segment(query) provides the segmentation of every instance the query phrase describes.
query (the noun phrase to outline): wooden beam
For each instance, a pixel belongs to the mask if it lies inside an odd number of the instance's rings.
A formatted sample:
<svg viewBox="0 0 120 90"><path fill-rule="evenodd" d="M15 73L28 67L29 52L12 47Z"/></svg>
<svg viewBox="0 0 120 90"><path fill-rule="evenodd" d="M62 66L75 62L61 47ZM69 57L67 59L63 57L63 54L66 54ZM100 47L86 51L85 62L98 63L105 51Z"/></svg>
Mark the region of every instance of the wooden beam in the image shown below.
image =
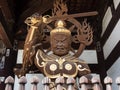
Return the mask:
<svg viewBox="0 0 120 90"><path fill-rule="evenodd" d="M7 35L1 22L0 23L0 38L3 42L7 48L12 48L12 45Z"/></svg>
<svg viewBox="0 0 120 90"><path fill-rule="evenodd" d="M1 38L3 42L7 48L12 48L13 37L13 33L14 32L10 31L10 29L7 22L6 21L6 20L1 8L0 9L0 40Z"/></svg>
<svg viewBox="0 0 120 90"><path fill-rule="evenodd" d="M0 7L4 15L7 20L11 20L12 19L12 15L10 10L8 4L7 0L0 0Z"/></svg>

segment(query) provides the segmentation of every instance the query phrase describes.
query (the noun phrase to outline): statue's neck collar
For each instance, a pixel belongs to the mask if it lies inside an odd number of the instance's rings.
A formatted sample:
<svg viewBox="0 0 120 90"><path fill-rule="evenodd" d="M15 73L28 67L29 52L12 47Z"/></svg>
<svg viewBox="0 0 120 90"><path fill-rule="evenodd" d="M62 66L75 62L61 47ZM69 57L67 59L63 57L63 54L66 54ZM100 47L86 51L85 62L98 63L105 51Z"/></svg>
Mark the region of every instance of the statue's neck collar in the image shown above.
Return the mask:
<svg viewBox="0 0 120 90"><path fill-rule="evenodd" d="M69 54L63 55L65 56L60 56L53 54L51 54L50 57L58 59L60 58L64 59L62 58L68 58L72 56Z"/></svg>

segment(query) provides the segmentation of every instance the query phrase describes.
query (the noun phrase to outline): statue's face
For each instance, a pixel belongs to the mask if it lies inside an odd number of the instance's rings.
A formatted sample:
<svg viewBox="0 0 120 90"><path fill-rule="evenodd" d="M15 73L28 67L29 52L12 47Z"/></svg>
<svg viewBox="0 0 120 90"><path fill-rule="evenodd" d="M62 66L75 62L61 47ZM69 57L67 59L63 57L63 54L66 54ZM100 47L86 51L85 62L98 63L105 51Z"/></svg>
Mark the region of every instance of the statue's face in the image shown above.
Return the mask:
<svg viewBox="0 0 120 90"><path fill-rule="evenodd" d="M55 55L62 56L68 54L70 47L70 36L64 35L66 34L62 34L58 33L60 34L55 34L55 35L51 37L51 46L52 50Z"/></svg>

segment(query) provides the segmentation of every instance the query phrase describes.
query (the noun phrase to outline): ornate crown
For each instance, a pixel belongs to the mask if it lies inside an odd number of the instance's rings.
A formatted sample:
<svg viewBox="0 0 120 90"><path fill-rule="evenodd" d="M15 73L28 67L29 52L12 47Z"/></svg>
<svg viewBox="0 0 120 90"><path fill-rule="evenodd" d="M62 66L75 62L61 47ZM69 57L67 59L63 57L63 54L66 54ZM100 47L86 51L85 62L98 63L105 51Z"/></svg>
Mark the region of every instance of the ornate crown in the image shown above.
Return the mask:
<svg viewBox="0 0 120 90"><path fill-rule="evenodd" d="M57 21L55 25L57 27L51 31L50 34L51 35L55 34L60 33L67 35L71 35L71 34L70 30L67 29L63 26L65 26L65 22L61 20Z"/></svg>

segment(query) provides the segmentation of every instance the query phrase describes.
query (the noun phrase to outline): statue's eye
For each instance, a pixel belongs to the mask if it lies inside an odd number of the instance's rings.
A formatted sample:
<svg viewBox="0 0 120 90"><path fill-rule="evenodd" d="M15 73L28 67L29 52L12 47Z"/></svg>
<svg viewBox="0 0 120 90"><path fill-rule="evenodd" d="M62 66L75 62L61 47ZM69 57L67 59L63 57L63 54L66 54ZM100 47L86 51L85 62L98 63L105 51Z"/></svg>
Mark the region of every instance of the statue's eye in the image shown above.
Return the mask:
<svg viewBox="0 0 120 90"><path fill-rule="evenodd" d="M55 39L54 41L57 42L59 41Z"/></svg>
<svg viewBox="0 0 120 90"><path fill-rule="evenodd" d="M55 42L59 42L59 39L58 41L55 37L54 40Z"/></svg>
<svg viewBox="0 0 120 90"><path fill-rule="evenodd" d="M67 40L67 38L66 38L62 40L62 42L66 42Z"/></svg>

